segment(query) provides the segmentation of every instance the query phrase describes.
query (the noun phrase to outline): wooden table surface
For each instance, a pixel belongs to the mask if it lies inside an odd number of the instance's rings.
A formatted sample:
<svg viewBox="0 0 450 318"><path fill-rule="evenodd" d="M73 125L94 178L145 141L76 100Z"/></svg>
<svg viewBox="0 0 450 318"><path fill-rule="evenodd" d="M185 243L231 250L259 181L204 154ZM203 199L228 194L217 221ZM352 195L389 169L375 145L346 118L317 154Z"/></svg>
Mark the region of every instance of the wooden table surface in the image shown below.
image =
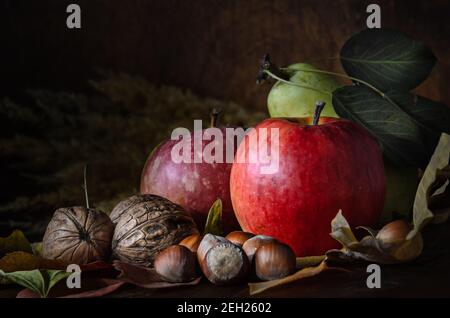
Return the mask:
<svg viewBox="0 0 450 318"><path fill-rule="evenodd" d="M411 263L398 265L381 265L381 289L370 289L366 287L366 280L369 274L365 272L367 264L350 267L348 271L330 271L322 273L318 276L306 279L267 291L251 297L337 297L341 298L356 297L450 297L450 223L439 225L430 225L423 231L425 244L424 251L418 259ZM213 286L204 279L197 286L191 286L161 289L146 289L128 285L124 285L117 291L105 297L129 297L133 298L152 297L156 298L175 297L189 298L196 297L250 297L246 285L223 287ZM15 297L21 287L0 286L0 297Z"/></svg>

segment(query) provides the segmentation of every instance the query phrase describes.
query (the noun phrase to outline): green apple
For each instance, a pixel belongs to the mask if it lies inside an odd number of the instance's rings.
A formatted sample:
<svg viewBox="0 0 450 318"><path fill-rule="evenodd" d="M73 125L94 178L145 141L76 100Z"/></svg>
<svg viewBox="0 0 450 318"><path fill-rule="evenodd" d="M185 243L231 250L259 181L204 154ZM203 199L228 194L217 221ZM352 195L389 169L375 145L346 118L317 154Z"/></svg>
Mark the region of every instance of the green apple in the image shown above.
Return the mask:
<svg viewBox="0 0 450 318"><path fill-rule="evenodd" d="M331 93L341 86L331 75L323 74L300 70L318 70L315 66L304 63L297 63L289 66L285 71L290 76L289 81L305 86L314 88L315 90L301 87L278 81L272 88L268 96L268 101L267 101L269 113L271 117L310 117L314 116L316 102L320 100L326 102L326 106L322 112L322 116L329 117L338 117L333 108L332 103L332 98Z"/></svg>
<svg viewBox="0 0 450 318"><path fill-rule="evenodd" d="M413 205L419 181L418 172L416 168L412 167L399 167L390 162L388 159L384 158L385 173L386 179L386 194L383 212L380 221L384 223L390 222L394 213L405 216L409 216Z"/></svg>

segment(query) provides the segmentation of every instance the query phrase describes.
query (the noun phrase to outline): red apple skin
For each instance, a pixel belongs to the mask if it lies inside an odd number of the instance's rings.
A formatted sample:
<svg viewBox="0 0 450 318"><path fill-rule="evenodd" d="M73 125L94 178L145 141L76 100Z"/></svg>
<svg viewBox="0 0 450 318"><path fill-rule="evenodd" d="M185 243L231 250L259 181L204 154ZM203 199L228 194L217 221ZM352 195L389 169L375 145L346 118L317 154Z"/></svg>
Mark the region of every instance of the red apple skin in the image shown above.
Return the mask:
<svg viewBox="0 0 450 318"><path fill-rule="evenodd" d="M258 150L245 142L239 146L232 169L230 182L232 203L239 222L243 230L251 233L269 235L291 246L297 256L321 255L329 249L342 247L329 235L332 221L340 208L351 226L372 226L378 221L383 208L385 193L385 177L381 152L377 141L365 130L353 122L344 119L322 118L317 126L305 125L309 120L303 119L303 123L274 118L261 122L251 134L256 134L260 128L279 128L279 171L274 174L260 174L260 163L239 163L235 160L243 155L245 149L247 155Z"/></svg>
<svg viewBox="0 0 450 318"><path fill-rule="evenodd" d="M181 206L192 215L199 229L203 231L209 210L212 205L219 197L222 201L223 208L222 213L222 220L223 228L227 233L231 231L240 229L239 225L234 214L231 202L229 182L232 163L176 163L171 160L171 150L178 141L168 140L158 147L150 156L144 166L141 177L140 188L140 192L144 194L155 194L164 197ZM194 137L191 132L191 158L193 159ZM225 129L221 129L224 137L224 159L225 157ZM211 141L202 141L202 150Z"/></svg>

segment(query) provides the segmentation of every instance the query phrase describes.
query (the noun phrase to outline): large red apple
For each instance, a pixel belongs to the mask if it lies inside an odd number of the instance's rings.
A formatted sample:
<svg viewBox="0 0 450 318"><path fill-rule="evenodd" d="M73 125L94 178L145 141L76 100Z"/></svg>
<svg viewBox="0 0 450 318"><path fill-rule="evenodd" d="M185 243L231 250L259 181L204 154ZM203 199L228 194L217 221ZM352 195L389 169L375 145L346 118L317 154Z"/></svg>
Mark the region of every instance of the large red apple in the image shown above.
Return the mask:
<svg viewBox="0 0 450 318"><path fill-rule="evenodd" d="M272 236L290 245L298 256L319 255L330 249L339 247L338 243L330 237L331 222L340 208L351 226L370 226L376 223L382 212L385 194L385 178L381 153L378 143L367 131L351 121L333 118L321 118L317 125L310 125L312 119L278 119L274 118L265 120L246 136L238 148L232 169L230 182L232 203L239 222L244 231ZM250 163L242 158L258 154L260 144L248 142L255 134L259 134L263 128L277 128L279 132L279 168L274 174L262 174L260 168L268 164L257 161ZM270 138L266 137L270 147ZM241 163L237 162L240 157Z"/></svg>
<svg viewBox="0 0 450 318"><path fill-rule="evenodd" d="M211 205L220 197L223 206L222 215L222 224L225 231L240 229L234 214L231 202L229 185L232 160L236 147L234 147L230 162L226 162L226 142L227 138L225 128L220 128L224 140L201 140L200 152L204 151L206 146L212 143L219 142L219 147L223 154L223 161L218 163L208 163L203 157L200 163L174 162L171 153L173 148L178 144L179 140L169 140L160 145L149 157L142 171L140 189L141 193L149 193L162 196L178 204L191 213L199 228L203 229ZM192 131L190 135L191 145L191 152L187 155L193 162L195 149L194 144L195 137ZM201 136L206 132L202 129Z"/></svg>

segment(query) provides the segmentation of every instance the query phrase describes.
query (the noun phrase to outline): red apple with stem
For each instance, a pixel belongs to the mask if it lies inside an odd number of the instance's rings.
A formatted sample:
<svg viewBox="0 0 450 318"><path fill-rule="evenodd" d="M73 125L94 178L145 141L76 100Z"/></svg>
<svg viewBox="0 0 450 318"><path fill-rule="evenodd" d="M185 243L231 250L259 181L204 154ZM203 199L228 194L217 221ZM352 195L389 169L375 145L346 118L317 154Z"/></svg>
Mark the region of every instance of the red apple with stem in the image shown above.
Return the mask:
<svg viewBox="0 0 450 318"><path fill-rule="evenodd" d="M320 255L330 249L340 247L339 243L330 237L331 222L340 208L351 226L372 226L378 221L383 208L385 193L385 177L381 150L376 140L364 129L351 121L336 118L320 117L320 112L325 103L319 103L314 118L289 119L273 118L265 120L258 125L255 130L246 136L237 151L232 169L230 182L232 203L239 222L244 231L271 236L291 246L297 256ZM266 162L243 160L243 156L257 156L261 144L249 142L254 134L259 134L264 129L278 128L279 141L278 150L279 161L277 171L272 174L262 174L260 169ZM271 140L267 139L269 150Z"/></svg>
<svg viewBox="0 0 450 318"><path fill-rule="evenodd" d="M235 141L230 160L226 160L227 150L227 142L233 142L226 133L225 128L220 128L222 140L206 140L202 138L198 151L202 153L210 143L219 142L218 150L223 152L223 162L207 162L203 160L194 163L195 144L195 132L190 132L190 151L187 155L192 162L173 162L172 151L180 141L176 140L168 140L156 148L150 155L145 164L141 177L140 192L155 194L166 198L178 204L191 213L199 228L203 230L210 207L219 197L222 202L222 224L224 231L229 232L240 228L234 214L231 202L229 184L232 160L237 147ZM216 127L219 113L214 110L211 116L211 127ZM201 135L205 135L206 129L202 129Z"/></svg>

